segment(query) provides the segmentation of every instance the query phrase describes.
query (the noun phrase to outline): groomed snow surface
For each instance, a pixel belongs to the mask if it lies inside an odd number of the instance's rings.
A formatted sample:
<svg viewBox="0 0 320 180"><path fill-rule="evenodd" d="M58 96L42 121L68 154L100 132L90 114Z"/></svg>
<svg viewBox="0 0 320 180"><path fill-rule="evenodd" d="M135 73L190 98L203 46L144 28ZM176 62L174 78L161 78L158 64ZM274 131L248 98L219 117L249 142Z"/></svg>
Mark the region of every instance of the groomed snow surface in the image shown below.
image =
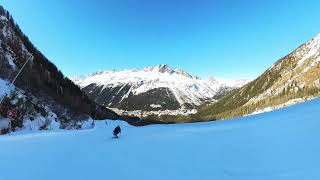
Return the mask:
<svg viewBox="0 0 320 180"><path fill-rule="evenodd" d="M307 102L271 112L245 117L238 119L203 123L168 125L154 125L142 127L134 127L119 121L107 121L107 125L102 121L97 122L95 129L72 131L46 131L28 134L14 134L0 137L0 180L103 180L110 179L124 180L128 179L147 180L186 180L190 179L195 180L281 180L313 180L320 179L320 145L319 141L320 135L320 98ZM112 129L119 124L122 129L122 136L118 139L112 138Z"/></svg>

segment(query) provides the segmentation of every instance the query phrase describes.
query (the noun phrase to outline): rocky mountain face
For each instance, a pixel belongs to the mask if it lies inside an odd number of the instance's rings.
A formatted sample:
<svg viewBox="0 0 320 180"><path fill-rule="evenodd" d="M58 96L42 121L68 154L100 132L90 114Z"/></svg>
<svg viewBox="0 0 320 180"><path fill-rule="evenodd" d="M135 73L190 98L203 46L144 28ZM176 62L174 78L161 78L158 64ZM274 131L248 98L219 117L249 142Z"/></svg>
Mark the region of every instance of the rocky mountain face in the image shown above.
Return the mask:
<svg viewBox="0 0 320 180"><path fill-rule="evenodd" d="M234 91L212 105L202 108L194 118L195 119L209 120L216 119L220 119L236 117L252 113L266 109L284 105L290 102L301 102L319 95L320 89L320 34L299 47L291 53L279 60L271 67L256 79L243 87Z"/></svg>
<svg viewBox="0 0 320 180"><path fill-rule="evenodd" d="M205 103L214 102L228 92L236 87L240 87L248 81L219 81L213 78L207 80L203 80L180 69L173 69L167 65L159 65L154 67L147 67L141 70L106 71L98 72L83 78L75 78L74 82L79 85L84 92L93 100L106 107L115 109L121 112L138 114L142 111L147 114L169 114L173 115L180 114L191 114L195 112L197 107Z"/></svg>
<svg viewBox="0 0 320 180"><path fill-rule="evenodd" d="M6 87L13 86L9 84L26 62L26 67L22 70L10 92L4 93L0 96L8 95L1 107L0 118L6 118L8 109L18 111L21 116L18 118L22 125L26 118L33 119L40 114L43 118L47 118L48 114L55 114L57 120L66 126L71 123L81 120L90 116L94 118L103 119L116 119L120 118L116 113L101 106L88 98L86 94L81 91L79 87L61 73L54 64L49 61L41 52L36 49L19 27L14 21L11 15L4 8L0 6L0 79L2 83L0 89L5 92ZM29 104L29 106L24 106L23 104Z"/></svg>

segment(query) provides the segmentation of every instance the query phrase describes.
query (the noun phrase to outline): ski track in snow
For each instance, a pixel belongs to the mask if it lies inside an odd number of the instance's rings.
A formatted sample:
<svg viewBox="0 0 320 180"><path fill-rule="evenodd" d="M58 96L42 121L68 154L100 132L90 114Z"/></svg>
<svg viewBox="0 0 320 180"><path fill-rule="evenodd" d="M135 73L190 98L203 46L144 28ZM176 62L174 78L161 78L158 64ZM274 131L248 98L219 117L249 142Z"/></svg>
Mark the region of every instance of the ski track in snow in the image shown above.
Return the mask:
<svg viewBox="0 0 320 180"><path fill-rule="evenodd" d="M0 167L1 171L0 180L19 180L24 179L45 180L97 180L114 179L123 180L128 179L151 180L177 179L190 180L200 179L239 180L283 180L320 179L320 155L319 132L320 99L315 99L307 102L271 112L230 120L202 123L167 125L153 125L141 127L134 127L120 121L108 121L107 125L102 121L97 122L95 129L72 131L60 130L23 134L19 133L0 137ZM111 134L114 127L119 124L123 130L120 139L113 139Z"/></svg>

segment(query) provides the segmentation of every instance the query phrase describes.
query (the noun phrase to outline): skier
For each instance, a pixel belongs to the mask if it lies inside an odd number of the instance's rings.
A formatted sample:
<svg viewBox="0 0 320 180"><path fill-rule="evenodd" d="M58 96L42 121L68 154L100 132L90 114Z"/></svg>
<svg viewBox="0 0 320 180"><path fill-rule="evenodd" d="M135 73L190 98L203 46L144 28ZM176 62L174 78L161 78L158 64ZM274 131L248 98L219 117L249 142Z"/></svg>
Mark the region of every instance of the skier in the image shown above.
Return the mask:
<svg viewBox="0 0 320 180"><path fill-rule="evenodd" d="M95 120L93 120L92 122L92 126L94 129L95 125Z"/></svg>
<svg viewBox="0 0 320 180"><path fill-rule="evenodd" d="M118 134L121 133L121 129L119 125L113 130L113 132L114 138L118 138Z"/></svg>

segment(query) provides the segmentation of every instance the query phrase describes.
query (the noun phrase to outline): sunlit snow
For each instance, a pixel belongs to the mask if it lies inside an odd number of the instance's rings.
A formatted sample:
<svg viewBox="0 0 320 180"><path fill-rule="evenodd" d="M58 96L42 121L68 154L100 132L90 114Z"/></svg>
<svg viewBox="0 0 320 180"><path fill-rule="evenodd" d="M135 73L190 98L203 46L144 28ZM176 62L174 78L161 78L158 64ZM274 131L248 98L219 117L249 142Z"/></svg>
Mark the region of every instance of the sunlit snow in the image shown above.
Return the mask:
<svg viewBox="0 0 320 180"><path fill-rule="evenodd" d="M168 125L154 125L142 127L134 127L120 121L98 121L94 129L71 131L62 130L41 132L18 135L14 134L0 137L0 166L1 172L0 179L7 180L19 180L23 179L42 180L68 180L73 179L77 180L92 179L96 180L115 179L122 180L127 179L152 180L175 179L191 180L199 179L210 180L214 179L225 180L286 180L319 179L320 159L320 146L317 142L320 136L320 123L319 119L320 113L320 98L307 102L271 112L246 117L238 119L203 123ZM122 133L119 139L112 138L112 130L117 125L121 125Z"/></svg>

